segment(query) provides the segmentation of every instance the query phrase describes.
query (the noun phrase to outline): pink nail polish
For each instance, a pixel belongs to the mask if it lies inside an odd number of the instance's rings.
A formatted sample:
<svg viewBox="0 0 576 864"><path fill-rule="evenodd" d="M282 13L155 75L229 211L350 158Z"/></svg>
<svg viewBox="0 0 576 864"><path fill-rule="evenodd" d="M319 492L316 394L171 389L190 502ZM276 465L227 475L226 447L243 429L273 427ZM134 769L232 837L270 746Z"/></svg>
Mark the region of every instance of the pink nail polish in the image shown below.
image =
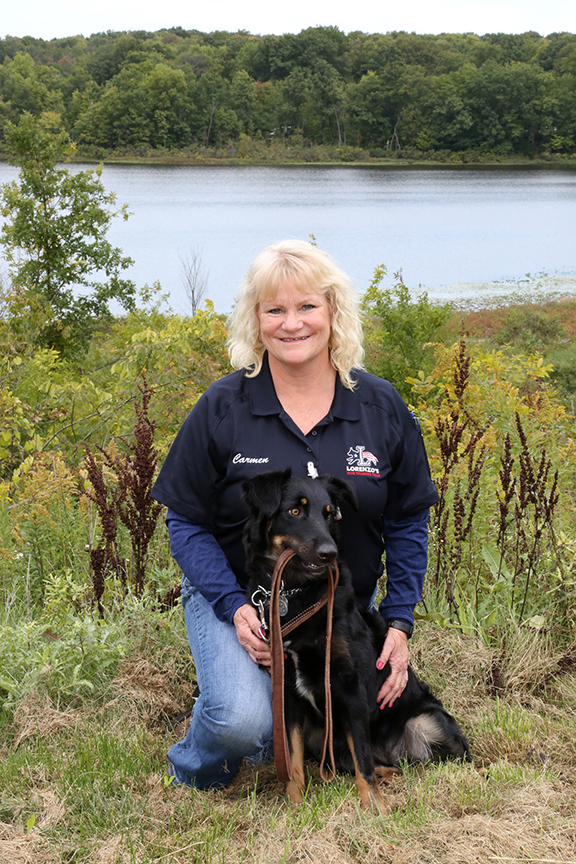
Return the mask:
<svg viewBox="0 0 576 864"><path fill-rule="evenodd" d="M380 671L383 667L383 662L379 660L377 663L377 667Z"/></svg>

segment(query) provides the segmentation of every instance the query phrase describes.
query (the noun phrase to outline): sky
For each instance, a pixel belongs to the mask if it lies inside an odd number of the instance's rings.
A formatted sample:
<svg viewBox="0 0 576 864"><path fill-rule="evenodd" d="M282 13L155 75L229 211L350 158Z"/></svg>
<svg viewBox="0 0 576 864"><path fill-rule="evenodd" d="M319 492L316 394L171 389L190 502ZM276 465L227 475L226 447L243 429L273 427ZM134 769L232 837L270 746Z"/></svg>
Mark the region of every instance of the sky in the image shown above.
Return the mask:
<svg viewBox="0 0 576 864"><path fill-rule="evenodd" d="M112 30L156 30L176 26L208 32L215 30L246 30L254 34L297 33L308 27L335 25L343 31L385 32L397 30L420 33L471 32L479 34L498 32L519 33L532 30L544 35L560 31L576 32L576 0L473 0L469 3L458 0L411 0L399 3L388 0L365 0L359 4L332 0L289 0L285 2L265 0L164 0L160 3L140 0L100 0L90 3L73 0L13 0L4 3L0 18L0 36L31 36L47 39Z"/></svg>

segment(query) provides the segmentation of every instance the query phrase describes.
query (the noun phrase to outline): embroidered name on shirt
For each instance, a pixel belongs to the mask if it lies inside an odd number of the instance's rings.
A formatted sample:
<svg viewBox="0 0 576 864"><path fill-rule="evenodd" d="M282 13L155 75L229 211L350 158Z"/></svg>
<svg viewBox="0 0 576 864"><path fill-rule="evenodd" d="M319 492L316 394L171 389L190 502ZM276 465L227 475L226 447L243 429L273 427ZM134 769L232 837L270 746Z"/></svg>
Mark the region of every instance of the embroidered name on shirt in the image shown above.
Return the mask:
<svg viewBox="0 0 576 864"><path fill-rule="evenodd" d="M269 457L244 457L241 453L237 453L232 460L233 464L265 464L269 462Z"/></svg>
<svg viewBox="0 0 576 864"><path fill-rule="evenodd" d="M347 474L352 475L362 475L380 477L380 471L377 466L379 461L375 455L366 450L365 446L361 445L355 447L351 447L347 454Z"/></svg>

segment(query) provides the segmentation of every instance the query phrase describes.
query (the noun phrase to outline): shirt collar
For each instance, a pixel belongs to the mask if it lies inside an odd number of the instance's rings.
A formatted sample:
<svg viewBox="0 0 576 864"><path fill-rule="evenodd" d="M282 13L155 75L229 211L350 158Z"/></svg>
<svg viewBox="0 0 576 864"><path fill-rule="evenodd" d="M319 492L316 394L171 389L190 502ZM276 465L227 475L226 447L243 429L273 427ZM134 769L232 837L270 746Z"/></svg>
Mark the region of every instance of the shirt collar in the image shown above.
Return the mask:
<svg viewBox="0 0 576 864"><path fill-rule="evenodd" d="M335 390L335 394L330 413L334 417L351 421L357 421L360 417L360 395L359 390L360 386L360 382L358 382L354 391L347 388L342 384L339 374L337 376Z"/></svg>
<svg viewBox="0 0 576 864"><path fill-rule="evenodd" d="M269 367L267 354L265 352L261 372L254 378L247 378L250 401L251 413L256 416L279 415L283 410L275 391ZM328 416L351 421L358 420L360 415L360 403L358 389L359 383L355 391L348 390L341 382L337 374L334 399Z"/></svg>
<svg viewBox="0 0 576 864"><path fill-rule="evenodd" d="M269 367L267 351L263 357L263 361L261 371L255 378L246 378L250 400L251 413L256 416L279 415L283 410L276 394Z"/></svg>

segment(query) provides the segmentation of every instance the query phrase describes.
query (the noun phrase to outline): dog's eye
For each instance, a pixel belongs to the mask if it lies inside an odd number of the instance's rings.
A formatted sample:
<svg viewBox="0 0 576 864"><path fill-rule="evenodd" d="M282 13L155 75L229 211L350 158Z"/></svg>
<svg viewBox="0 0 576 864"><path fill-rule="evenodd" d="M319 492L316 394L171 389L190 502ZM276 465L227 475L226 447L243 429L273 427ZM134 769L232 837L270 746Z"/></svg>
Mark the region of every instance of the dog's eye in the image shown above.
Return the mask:
<svg viewBox="0 0 576 864"><path fill-rule="evenodd" d="M293 516L299 516L301 511L300 510L299 508L293 508L288 512Z"/></svg>

